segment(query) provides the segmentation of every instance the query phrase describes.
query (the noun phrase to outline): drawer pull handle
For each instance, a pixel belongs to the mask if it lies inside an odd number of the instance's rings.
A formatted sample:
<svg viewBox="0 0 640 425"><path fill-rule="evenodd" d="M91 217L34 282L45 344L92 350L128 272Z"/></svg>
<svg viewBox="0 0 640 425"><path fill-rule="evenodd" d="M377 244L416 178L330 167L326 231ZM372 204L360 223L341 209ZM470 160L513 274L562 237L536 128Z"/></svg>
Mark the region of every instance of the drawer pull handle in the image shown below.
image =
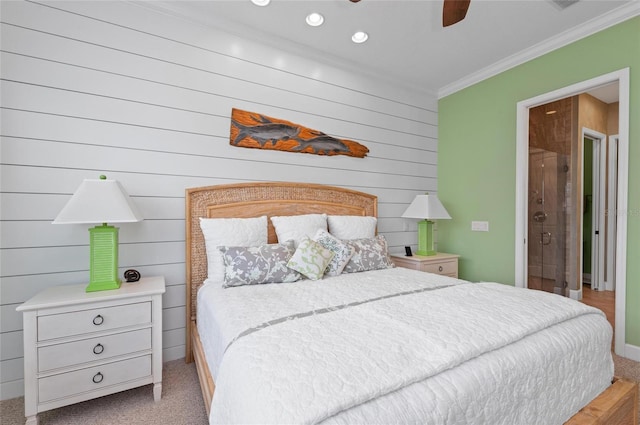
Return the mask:
<svg viewBox="0 0 640 425"><path fill-rule="evenodd" d="M442 272L443 271L443 267L441 266L439 266L439 271Z"/></svg>
<svg viewBox="0 0 640 425"><path fill-rule="evenodd" d="M102 354L104 350L104 346L102 344L98 343L93 349L93 353L96 354Z"/></svg>
<svg viewBox="0 0 640 425"><path fill-rule="evenodd" d="M104 320L103 316L99 315L97 315L93 320L93 324L97 326L103 324Z"/></svg>
<svg viewBox="0 0 640 425"><path fill-rule="evenodd" d="M104 378L104 376L102 373L98 372L92 379L95 384L102 382Z"/></svg>

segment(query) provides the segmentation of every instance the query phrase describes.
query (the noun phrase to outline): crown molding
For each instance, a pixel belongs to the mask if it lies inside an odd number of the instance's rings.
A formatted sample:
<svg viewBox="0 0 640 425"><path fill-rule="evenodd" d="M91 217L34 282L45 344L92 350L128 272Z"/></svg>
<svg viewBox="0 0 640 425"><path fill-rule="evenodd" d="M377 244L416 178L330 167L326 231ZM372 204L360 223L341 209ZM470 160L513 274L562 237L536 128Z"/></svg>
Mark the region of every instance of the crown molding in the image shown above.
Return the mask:
<svg viewBox="0 0 640 425"><path fill-rule="evenodd" d="M537 44L528 49L519 52L454 82L439 89L437 96L440 99L522 64L565 46L586 37L640 15L640 0L633 1L609 12Z"/></svg>

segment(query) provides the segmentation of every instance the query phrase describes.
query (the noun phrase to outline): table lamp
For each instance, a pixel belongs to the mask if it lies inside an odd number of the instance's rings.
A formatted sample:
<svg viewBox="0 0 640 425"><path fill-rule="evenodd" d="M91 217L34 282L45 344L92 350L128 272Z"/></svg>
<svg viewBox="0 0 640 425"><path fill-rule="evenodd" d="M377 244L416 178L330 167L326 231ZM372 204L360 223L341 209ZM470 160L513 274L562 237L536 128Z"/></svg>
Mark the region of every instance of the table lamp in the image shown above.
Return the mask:
<svg viewBox="0 0 640 425"><path fill-rule="evenodd" d="M436 195L429 195L428 193L423 195L417 195L401 217L404 218L413 218L424 219L418 223L418 249L416 254L426 256L436 255L435 244L433 236L433 231L434 219L450 219L450 216Z"/></svg>
<svg viewBox="0 0 640 425"><path fill-rule="evenodd" d="M90 229L90 281L85 292L119 289L121 283L118 274L118 228L106 223L121 223L142 221L142 217L126 192L116 180L109 180L102 174L99 179L85 179L55 219L52 224L90 224L103 223Z"/></svg>

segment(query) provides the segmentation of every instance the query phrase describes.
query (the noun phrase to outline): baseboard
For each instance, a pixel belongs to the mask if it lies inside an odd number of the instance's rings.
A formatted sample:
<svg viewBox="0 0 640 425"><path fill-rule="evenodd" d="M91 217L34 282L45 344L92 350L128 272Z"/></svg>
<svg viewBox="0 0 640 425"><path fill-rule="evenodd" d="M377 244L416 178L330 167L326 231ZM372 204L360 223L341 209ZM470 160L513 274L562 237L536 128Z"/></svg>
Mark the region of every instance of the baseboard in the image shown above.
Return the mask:
<svg viewBox="0 0 640 425"><path fill-rule="evenodd" d="M577 300L581 300L582 298L582 289L578 289L580 290L569 290L569 297L572 299Z"/></svg>
<svg viewBox="0 0 640 425"><path fill-rule="evenodd" d="M0 400L6 400L23 396L24 394L24 379L19 379L19 380L4 382L0 384Z"/></svg>
<svg viewBox="0 0 640 425"><path fill-rule="evenodd" d="M174 346L176 347L163 348L163 362L166 362L179 359L185 357L185 345Z"/></svg>
<svg viewBox="0 0 640 425"><path fill-rule="evenodd" d="M582 276L583 283L587 284L591 284L591 274L589 273L583 273Z"/></svg>
<svg viewBox="0 0 640 425"><path fill-rule="evenodd" d="M624 357L635 361L640 362L640 346L630 345L632 344L626 344L625 347Z"/></svg>

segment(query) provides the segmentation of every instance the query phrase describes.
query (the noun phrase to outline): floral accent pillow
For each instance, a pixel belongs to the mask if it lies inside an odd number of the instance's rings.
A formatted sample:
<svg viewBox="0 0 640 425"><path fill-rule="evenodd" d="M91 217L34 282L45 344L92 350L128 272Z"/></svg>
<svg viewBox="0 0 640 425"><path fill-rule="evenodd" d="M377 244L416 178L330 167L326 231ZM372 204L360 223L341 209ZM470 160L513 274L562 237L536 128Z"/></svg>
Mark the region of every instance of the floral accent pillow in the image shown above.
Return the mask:
<svg viewBox="0 0 640 425"><path fill-rule="evenodd" d="M327 268L334 256L334 252L326 248L317 242L305 237L300 242L294 254L287 264L288 267L299 272L311 280L317 280L322 278Z"/></svg>
<svg viewBox="0 0 640 425"><path fill-rule="evenodd" d="M292 240L282 244L267 244L254 247L224 246L218 248L222 254L225 266L225 276L223 287L229 287L259 284L292 282L302 279L301 274L287 267L287 263L295 252Z"/></svg>
<svg viewBox="0 0 640 425"><path fill-rule="evenodd" d="M313 239L313 240L319 243L323 246L331 251L335 254L328 266L325 272L325 275L330 276L336 276L341 274L344 268L353 255L354 251L349 245L343 242L329 233L319 228Z"/></svg>
<svg viewBox="0 0 640 425"><path fill-rule="evenodd" d="M387 242L383 235L378 235L372 238L342 241L354 249L354 253L350 260L344 268L343 273L351 273L390 268L396 267L389 257Z"/></svg>

